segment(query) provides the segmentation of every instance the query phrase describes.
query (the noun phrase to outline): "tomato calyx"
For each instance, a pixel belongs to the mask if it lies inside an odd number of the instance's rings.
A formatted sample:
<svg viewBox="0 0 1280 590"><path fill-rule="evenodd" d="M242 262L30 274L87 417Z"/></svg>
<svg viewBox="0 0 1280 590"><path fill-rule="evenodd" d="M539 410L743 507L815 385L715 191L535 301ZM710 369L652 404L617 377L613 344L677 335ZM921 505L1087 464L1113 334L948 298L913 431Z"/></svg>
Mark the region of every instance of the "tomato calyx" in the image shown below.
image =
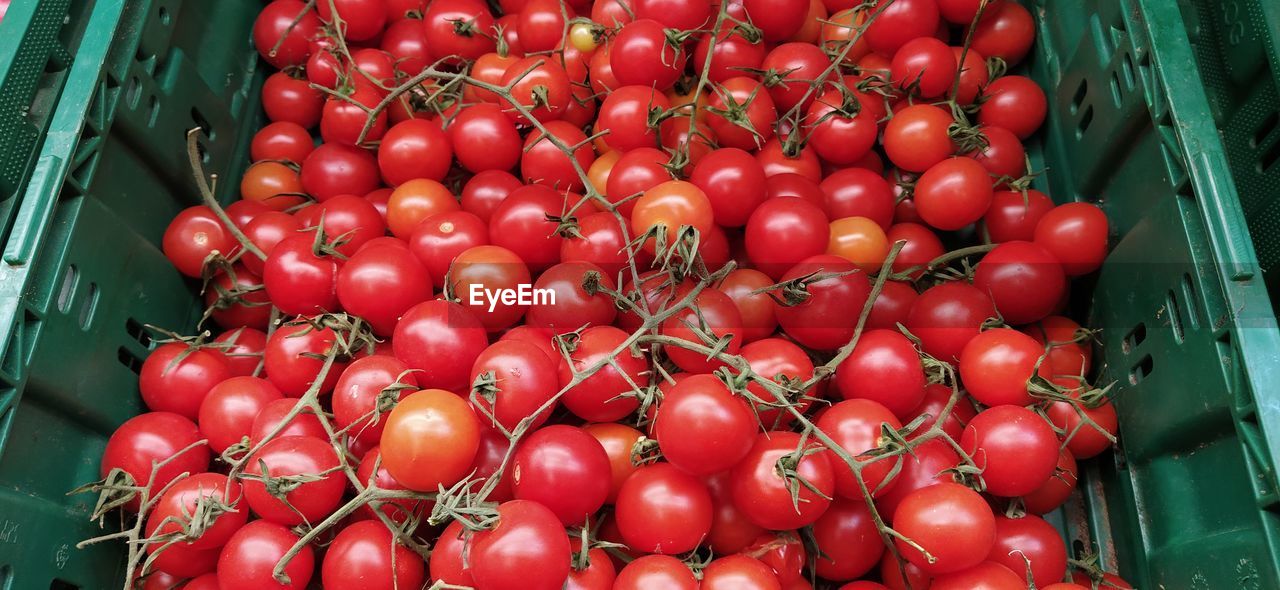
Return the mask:
<svg viewBox="0 0 1280 590"><path fill-rule="evenodd" d="M631 465L635 467L639 467L660 461L662 457L658 441L641 435L632 446L629 453Z"/></svg>
<svg viewBox="0 0 1280 590"><path fill-rule="evenodd" d="M835 272L828 272L817 270L786 281L781 282L754 290L752 294L766 294L778 304L788 308L803 304L811 295L808 289L808 285L830 279L839 278L858 272L858 269Z"/></svg>
<svg viewBox="0 0 1280 590"><path fill-rule="evenodd" d="M805 457L826 452L826 447L819 445L807 445L806 437L801 437L800 445L797 449L778 458L774 467L774 471L785 483L794 509L799 512L802 500L800 496L802 488L807 490L822 499L829 501L834 500L799 473L800 463Z"/></svg>
<svg viewBox="0 0 1280 590"><path fill-rule="evenodd" d="M326 360L329 355L334 355L336 361L347 361L353 359L359 353L373 354L377 340L368 324L361 318L344 313L327 313L309 317L301 316L283 325L288 326L306 326L302 329L285 337L292 338L302 337L313 331L328 329L333 331L335 335L334 343L323 353L303 353L299 355L318 360Z"/></svg>
<svg viewBox="0 0 1280 590"><path fill-rule="evenodd" d="M757 145L764 144L765 137L756 129L749 116L748 109L764 85L756 85L743 101L736 100L732 93L717 87L715 91L724 104L724 108L709 106L705 107L705 111L722 117L730 124L745 130L753 136Z"/></svg>

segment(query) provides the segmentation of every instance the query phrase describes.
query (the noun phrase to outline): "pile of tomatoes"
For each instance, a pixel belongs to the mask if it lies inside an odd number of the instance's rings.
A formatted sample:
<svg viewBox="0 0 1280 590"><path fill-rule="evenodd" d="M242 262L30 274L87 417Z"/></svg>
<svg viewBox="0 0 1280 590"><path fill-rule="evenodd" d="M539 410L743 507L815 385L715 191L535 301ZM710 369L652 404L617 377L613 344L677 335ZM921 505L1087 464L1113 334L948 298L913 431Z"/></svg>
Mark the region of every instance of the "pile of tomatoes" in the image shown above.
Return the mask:
<svg viewBox="0 0 1280 590"><path fill-rule="evenodd" d="M1065 503L1076 484L1077 462L1108 451L1118 427L1107 387L1093 387L1091 333L1066 316L1069 279L1096 272L1108 251L1108 220L1093 203L1056 204L1033 188L1024 145L1047 115L1045 92L1016 69L1034 42L1033 17L1017 2L996 0L507 0L274 0L263 7L252 32L257 51L274 68L261 92L268 123L255 136L239 199L223 209L200 177L207 203L180 212L163 237L164 253L203 292L208 308L200 337L163 339L141 367L140 392L149 412L127 421L110 439L102 463L103 507L136 513L129 573L143 588L514 589L987 589L1131 587L1068 549L1042 516Z"/></svg>

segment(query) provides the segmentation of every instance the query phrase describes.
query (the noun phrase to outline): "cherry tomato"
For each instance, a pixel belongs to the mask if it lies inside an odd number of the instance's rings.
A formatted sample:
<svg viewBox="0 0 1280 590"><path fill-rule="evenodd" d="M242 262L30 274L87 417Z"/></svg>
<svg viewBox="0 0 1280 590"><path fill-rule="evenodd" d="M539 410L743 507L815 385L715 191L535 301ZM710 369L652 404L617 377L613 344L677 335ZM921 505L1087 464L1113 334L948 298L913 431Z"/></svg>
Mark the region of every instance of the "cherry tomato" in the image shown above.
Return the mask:
<svg viewBox="0 0 1280 590"><path fill-rule="evenodd" d="M542 56L529 56L511 63L503 75L501 85L511 87L510 93L515 102L503 101L502 108L513 121L527 122L528 116L548 123L563 116L572 99L571 78L561 65ZM566 145L574 145L578 140L566 141Z"/></svg>
<svg viewBox="0 0 1280 590"><path fill-rule="evenodd" d="M1043 587L1063 579L1067 569L1067 550L1062 538L1053 526L1037 516L1027 515L1021 518L996 517L996 540L987 561L998 563L1016 572L1029 570L1036 584Z"/></svg>
<svg viewBox="0 0 1280 590"><path fill-rule="evenodd" d="M225 332L213 340L217 345L229 347L223 349L232 376L241 376L252 375L256 370L262 358L267 339L266 334L260 330L245 327Z"/></svg>
<svg viewBox="0 0 1280 590"><path fill-rule="evenodd" d="M925 376L918 353L911 341L899 332L892 330L871 330L862 334L852 352L837 368L836 383L845 399L867 399L879 402L900 419L908 418L912 410L917 407L924 398Z"/></svg>
<svg viewBox="0 0 1280 590"><path fill-rule="evenodd" d="M755 292L773 285L773 280L763 273L753 269L736 269L728 274L717 288L731 298L738 308L742 321L742 342L745 344L768 337L777 328L776 310L777 304L764 292Z"/></svg>
<svg viewBox="0 0 1280 590"><path fill-rule="evenodd" d="M522 420L531 418L530 428L536 428L546 421L555 405L551 405L541 412L537 411L549 402L560 389L556 363L534 344L516 340L504 340L490 345L479 355L471 369L470 383L476 384L474 407L482 421L501 426L508 431L513 431ZM478 384L483 382L489 383L481 389Z"/></svg>
<svg viewBox="0 0 1280 590"><path fill-rule="evenodd" d="M305 436L288 436L271 439L249 458L245 473L256 477L244 481L245 498L254 513L266 520L288 526L322 521L340 505L346 482L339 473L334 473L340 464L329 441ZM294 485L287 482L294 476L313 476L317 479ZM287 485L287 492L277 491L277 486Z"/></svg>
<svg viewBox="0 0 1280 590"><path fill-rule="evenodd" d="M189 277L201 277L206 259L212 254L217 253L226 258L232 258L241 247L228 229L209 207L201 205L186 209L178 214L166 229L162 241L162 248L165 255L181 273Z"/></svg>
<svg viewBox="0 0 1280 590"><path fill-rule="evenodd" d="M889 243L884 231L875 221L865 217L847 217L834 220L830 223L830 237L826 253L839 256L854 263L865 272L875 272L881 267L890 250Z"/></svg>
<svg viewBox="0 0 1280 590"><path fill-rule="evenodd" d="M845 166L855 164L869 153L875 142L878 132L876 113L869 105L875 98L856 91L838 88L823 94L807 108L806 123L811 129L810 144L822 160L831 164Z"/></svg>
<svg viewBox="0 0 1280 590"><path fill-rule="evenodd" d="M887 230L892 222L894 207L894 196L892 187L880 176L872 171L860 168L847 168L833 173L823 179L820 185L824 196L822 206L829 218L834 219L858 216L873 220L883 229Z"/></svg>
<svg viewBox="0 0 1280 590"><path fill-rule="evenodd" d="M749 452L757 431L756 419L746 402L733 394L719 378L711 375L696 375L677 384L665 397L657 411L654 430L664 457L675 466L694 475L708 475L729 469ZM709 432L718 433L715 437L704 436Z"/></svg>
<svg viewBox="0 0 1280 590"><path fill-rule="evenodd" d="M1043 91L1035 82L1024 76L1009 75L996 79L986 86L983 91L984 101L978 116L978 121L981 125L1005 128L1021 139L1026 139L1038 129L1043 122L1047 111L1047 100Z"/></svg>
<svg viewBox="0 0 1280 590"><path fill-rule="evenodd" d="M269 381L257 377L242 376L228 378L211 388L201 404L199 411L200 432L209 442L209 448L216 453L221 453L251 434L253 422L267 405L284 398L280 390Z"/></svg>
<svg viewBox="0 0 1280 590"><path fill-rule="evenodd" d="M610 45L608 62L617 81L624 86L636 85L664 90L672 86L683 69L688 56L683 48L670 46L663 24L651 19L639 18L621 27Z"/></svg>
<svg viewBox="0 0 1280 590"><path fill-rule="evenodd" d="M250 159L256 162L263 160L278 160L300 164L315 148L313 141L307 129L296 123L288 121L278 121L266 125L254 135L250 150Z"/></svg>
<svg viewBox="0 0 1280 590"><path fill-rule="evenodd" d="M698 293L691 306L672 315L661 324L660 334L706 347L705 338L717 340L729 337L729 342L720 348L727 354L737 354L741 346L742 319L734 302L725 293L713 288L707 288ZM724 365L719 359L708 359L706 353L684 348L678 345L668 345L663 349L667 356L679 367L690 372L709 372Z"/></svg>
<svg viewBox="0 0 1280 590"><path fill-rule="evenodd" d="M746 225L752 213L767 197L764 170L748 152L733 148L723 148L712 151L702 158L694 168L689 181L704 191L710 203L716 224L727 227L738 227Z"/></svg>
<svg viewBox="0 0 1280 590"><path fill-rule="evenodd" d="M611 504L615 502L620 488L627 478L639 468L631 462L631 456L634 445L644 435L639 431L624 424L606 423L589 424L582 427L583 431L595 437L605 451L609 459L611 480L609 492L604 502Z"/></svg>
<svg viewBox="0 0 1280 590"><path fill-rule="evenodd" d="M990 296L977 288L962 282L944 282L923 291L912 305L905 324L912 334L921 340L924 351L940 360L952 362L960 357L965 345L979 333L982 324L988 319L996 316L996 311Z"/></svg>
<svg viewBox="0 0 1280 590"><path fill-rule="evenodd" d="M1024 577L1004 566L990 561L986 561L964 570L935 577L930 585L930 589L947 590L1018 590L1027 587Z"/></svg>
<svg viewBox="0 0 1280 590"><path fill-rule="evenodd" d="M733 468L730 476L733 501L749 520L761 527L772 530L793 529L812 524L829 508L835 487L833 470L826 453L806 454L795 460L801 441L800 434L784 431L759 434L749 453ZM791 464L791 478L802 477L809 485L800 485L797 494L799 502L793 502L794 479L789 481L779 473L778 460ZM805 448L817 448L820 444L809 440Z"/></svg>
<svg viewBox="0 0 1280 590"><path fill-rule="evenodd" d="M221 474L211 473L198 473L177 481L160 497L147 517L146 533L149 538L158 535L174 535L177 539L175 545L190 551L200 551L219 548L225 545L248 520L248 514L246 510L200 511L211 520L198 526L191 526L198 505L207 505L214 503L234 508L242 499L243 490L240 483ZM146 546L147 552L153 554L163 547L165 543L151 543ZM185 531L189 528L198 532L198 537L193 538Z"/></svg>
<svg viewBox="0 0 1280 590"><path fill-rule="evenodd" d="M495 49L494 30L494 20L487 6L478 0L447 0L429 2L422 20L428 47L434 59L472 60Z"/></svg>
<svg viewBox="0 0 1280 590"><path fill-rule="evenodd" d="M457 255L446 277L446 287L489 332L496 332L509 327L522 318L532 299L532 291L523 301L518 292L521 285L528 285L530 281L529 269L517 254L500 246L483 245L470 248Z"/></svg>
<svg viewBox="0 0 1280 590"><path fill-rule="evenodd" d="M989 553L995 542L995 518L991 509L979 494L968 488L954 483L938 483L915 491L905 497L893 512L893 527L903 537L910 539L934 559L930 561L921 551L897 538L894 543L901 555L914 565L931 574L938 575L966 570L981 563Z"/></svg>
<svg viewBox="0 0 1280 590"><path fill-rule="evenodd" d="M498 506L498 522L490 529L475 533L472 539L469 560L476 587L498 590L561 590L570 572L571 548L561 523L551 511L535 502L514 499Z"/></svg>
<svg viewBox="0 0 1280 590"><path fill-rule="evenodd" d="M993 243L1002 243L1012 241L1032 241L1038 223L1054 206L1051 200L1038 190L1028 189L1025 195L1018 191L995 191L991 204L983 220L987 235Z"/></svg>
<svg viewBox="0 0 1280 590"><path fill-rule="evenodd" d="M938 97L950 91L955 81L958 66L956 56L947 44L933 37L918 37L901 45L893 55L890 72L891 82L904 91L925 98Z"/></svg>
<svg viewBox="0 0 1280 590"><path fill-rule="evenodd" d="M431 179L414 179L403 183L392 192L387 204L387 225L392 234L401 238L408 239L424 220L438 214L458 211L460 206L456 198L449 189L439 182Z"/></svg>
<svg viewBox="0 0 1280 590"><path fill-rule="evenodd" d="M668 463L657 463L640 468L624 482L615 504L615 515L619 529L628 546L635 550L667 555L683 553L693 549L706 537L711 526L712 500L705 484Z"/></svg>
<svg viewBox="0 0 1280 590"><path fill-rule="evenodd" d="M143 363L139 373L139 388L144 403L151 411L172 412L192 420L196 419L202 401L214 386L230 377L230 370L225 356L217 350L205 348L194 348L183 342L172 342L159 345Z"/></svg>
<svg viewBox="0 0 1280 590"><path fill-rule="evenodd" d="M815 573L828 580L842 581L855 579L864 575L878 564L886 549L864 500L859 497L855 499L837 499L831 506L813 525L813 534L820 552L815 561Z"/></svg>
<svg viewBox="0 0 1280 590"><path fill-rule="evenodd" d="M871 20L864 33L870 49L885 56L892 56L905 44L912 39L931 36L937 28L940 18L936 1L926 0L878 0L870 12L878 15Z"/></svg>
<svg viewBox="0 0 1280 590"><path fill-rule="evenodd" d="M121 424L110 436L103 451L100 474L105 479L113 469L121 469L130 476L136 485L149 487L151 496L161 490L182 473L200 473L209 469L210 449L202 444L177 454L203 438L195 423L180 415L169 412L149 412L134 417ZM129 511L137 511L142 501L138 495L125 506ZM154 463L169 460L164 466L159 468L152 477Z"/></svg>
<svg viewBox="0 0 1280 590"><path fill-rule="evenodd" d="M255 445L267 439L269 434L277 428L292 411L297 404L297 400L287 398L283 398L268 402L254 418L249 434L250 443ZM315 413L309 409L304 409L283 426L277 437L296 436L305 436L324 441L329 441L328 435Z"/></svg>
<svg viewBox="0 0 1280 590"><path fill-rule="evenodd" d="M423 585L425 578L425 565L420 557L394 539L390 531L381 522L363 521L350 524L339 532L328 546L322 561L321 572L325 588L353 590L359 589L376 590L391 590L397 588L416 588Z"/></svg>
<svg viewBox="0 0 1280 590"><path fill-rule="evenodd" d="M469 389L469 372L476 359L487 345L488 339L484 327L472 313L458 304L439 300L433 300L418 304L405 313L396 327L392 340L395 356L417 371L415 375L420 385L425 388L438 387L461 393Z"/></svg>
<svg viewBox="0 0 1280 590"><path fill-rule="evenodd" d="M1109 224L1105 214L1097 206L1086 203L1065 203L1045 213L1035 227L1033 240L1060 262L1067 276L1073 277L1091 273L1100 267L1107 252Z"/></svg>
<svg viewBox="0 0 1280 590"><path fill-rule="evenodd" d="M618 309L609 295L599 289L617 290L614 281L599 267L587 262L563 262L544 271L533 285L534 291L543 290L553 293L555 297L536 299L530 307L526 315L526 323L531 326L545 328L555 333L563 333L573 331L585 326L612 324Z"/></svg>
<svg viewBox="0 0 1280 590"><path fill-rule="evenodd" d="M826 252L830 239L830 225L827 217L819 207L800 199L769 199L759 205L751 215L746 226L746 242L747 256L756 268L775 279L779 279L803 260Z"/></svg>
<svg viewBox="0 0 1280 590"><path fill-rule="evenodd" d="M762 147L774 134L774 125L778 117L777 108L771 96L761 82L753 78L739 76L723 81L709 102L709 108L713 109L706 122L714 132L721 146L752 150Z"/></svg>
<svg viewBox="0 0 1280 590"><path fill-rule="evenodd" d="M612 326L592 326L582 331L574 349L568 352L570 363L560 363L559 378L561 386L567 386L572 380L574 371L592 373L580 382L566 391L562 398L565 407L581 418L595 422L609 422L619 420L634 411L639 405L638 399L632 394L635 388L643 386L646 380L640 374L648 369L648 360L642 355L637 355L625 348L620 353L613 353L629 339L628 333ZM610 364L603 364L610 359L614 361Z"/></svg>
<svg viewBox="0 0 1280 590"><path fill-rule="evenodd" d="M711 44L712 35L701 36L694 50L693 59L696 68L701 69L710 57L710 62L707 76L708 82L719 83L730 78L740 76L745 69L760 69L766 54L766 48L762 40L751 41L735 29L721 30L716 33L714 45Z"/></svg>
<svg viewBox="0 0 1280 590"><path fill-rule="evenodd" d="M877 402L865 399L853 399L837 403L824 411L815 425L848 454L856 457L879 446L882 426L886 424L896 430L902 428L902 423L888 408ZM890 477L897 459L884 459L876 461L861 459L861 483L850 467L833 452L827 451L827 455L834 472L836 492L843 497L859 501L864 497L863 486L875 497L883 496L896 482Z"/></svg>
<svg viewBox="0 0 1280 590"><path fill-rule="evenodd" d="M435 122L418 119L412 119L398 123L387 130L379 145L377 159L382 178L389 185L394 187L414 179L423 178L437 181L442 180L448 171L454 151L450 140ZM466 124L482 112L483 105L476 105L477 108L463 110L453 122L452 128L461 122L473 134L471 142L481 142L498 154L503 146L497 137L481 134L481 130ZM461 150L468 148L468 142L455 140L451 142L459 147L459 160L465 167L469 161ZM504 138L518 146L518 139L513 128L511 137ZM512 158L505 168L509 168L515 162Z"/></svg>
<svg viewBox="0 0 1280 590"><path fill-rule="evenodd" d="M1042 247L1033 242L1011 241L999 245L983 257L974 274L974 285L990 295L1000 316L1011 324L1026 324L1041 320L1054 312L1065 293L1067 280L1062 266L1054 256Z"/></svg>
<svg viewBox="0 0 1280 590"><path fill-rule="evenodd" d="M800 300L794 305L780 305L776 311L779 324L786 333L802 345L819 350L834 350L848 343L852 337L862 308L870 294L870 282L852 263L836 256L818 255L803 260L782 276L782 281L795 281L809 275L802 295L784 296Z"/></svg>
<svg viewBox="0 0 1280 590"><path fill-rule="evenodd" d="M999 57L1011 66L1020 63L1033 43L1035 35L1035 26L1033 18L1029 11L1018 2L1000 2L988 6L973 33L971 47L987 57Z"/></svg>
<svg viewBox="0 0 1280 590"><path fill-rule="evenodd" d="M315 13L301 0L283 0L267 4L261 11L255 20L252 33L254 45L262 57L274 68L283 69L289 66L299 66L306 62L310 52L309 41L319 33L321 24Z"/></svg>
<svg viewBox="0 0 1280 590"><path fill-rule="evenodd" d="M982 471L982 476L987 485L987 491L993 495L1011 497L1030 493L1041 487L1053 474L1058 458L1058 440L1049 424L1039 415L1022 407L1006 405L992 407L980 413L967 424L960 441L962 446Z"/></svg>
<svg viewBox="0 0 1280 590"><path fill-rule="evenodd" d="M357 253L344 264L337 277L337 297L344 309L368 321L377 334L391 335L401 315L414 305L430 298L432 294L432 284L425 269L411 251L399 248L383 247L363 250Z"/></svg>
<svg viewBox="0 0 1280 590"><path fill-rule="evenodd" d="M444 390L430 389L413 393L401 400L388 416L379 446L384 466L397 482L410 489L421 491L434 491L439 485L451 486L467 474L471 467L479 445L480 423L472 409L463 398Z"/></svg>
<svg viewBox="0 0 1280 590"><path fill-rule="evenodd" d="M802 109L807 109L821 93L814 90L814 83L829 80L831 75L831 60L819 47L811 43L801 42L781 43L771 50L762 62L761 69L774 72L776 76L768 88L776 106L780 112L787 112L798 106ZM767 4L762 0L751 0L756 4ZM748 5L748 12L752 11L749 2L744 1L744 5ZM782 4L784 0L770 0L775 3ZM769 38L767 30L764 37Z"/></svg>
<svg viewBox="0 0 1280 590"><path fill-rule="evenodd" d="M1036 370L1036 365L1043 352L1043 347L1032 338L1013 329L998 328L983 332L973 337L964 348L960 356L959 371L966 388L973 397L985 405L994 406L1007 404L1019 406L1030 404L1033 400L1027 390L1027 382ZM1037 371L1043 376L1048 376L1049 368L1042 363Z"/></svg>
<svg viewBox="0 0 1280 590"><path fill-rule="evenodd" d="M273 572L276 565L298 540L298 536L282 525L264 520L258 520L244 526L235 533L219 555L217 561L217 577L222 590L231 590L239 588L256 588L276 590L302 590L306 588L314 572L315 557L311 545L306 545L295 555L283 570L290 582L284 585L275 579Z"/></svg>
<svg viewBox="0 0 1280 590"><path fill-rule="evenodd" d="M377 161L374 156L364 149L348 145L332 143L320 144L303 162L300 174L301 184L307 194L322 202L337 195L364 195L380 187Z"/></svg>
<svg viewBox="0 0 1280 590"><path fill-rule="evenodd" d="M301 397L314 386L320 370L324 364L323 358L334 350L338 337L332 328L318 327L305 321L281 325L268 339L263 358L263 366L271 383L277 387L286 397ZM330 392L348 363L342 357L336 357L331 367L317 388L322 395Z"/></svg>
<svg viewBox="0 0 1280 590"><path fill-rule="evenodd" d="M646 555L629 563L619 571L613 586L614 590L699 590L699 582L687 565L675 558L665 555Z"/></svg>
<svg viewBox="0 0 1280 590"><path fill-rule="evenodd" d="M537 430L523 441L513 457L512 488L517 499L535 501L551 510L564 526L574 526L585 523L604 504L609 492L611 471L610 459L600 444L593 436L579 428L562 425L554 425Z"/></svg>
<svg viewBox="0 0 1280 590"><path fill-rule="evenodd" d="M939 107L926 104L918 104L904 108L891 118L884 130L883 145L886 155L895 166L911 172L924 172L945 159L955 151L955 147L948 133L949 127L954 121L952 115ZM874 21L876 25L882 23L883 14Z"/></svg>
<svg viewBox="0 0 1280 590"><path fill-rule="evenodd" d="M759 560L742 554L737 554L714 559L703 570L703 578L699 589L705 590L782 590L777 576L770 567Z"/></svg>
<svg viewBox="0 0 1280 590"><path fill-rule="evenodd" d="M595 158L595 154L585 135L579 128L565 121L551 121L546 123L547 133L535 132L528 135L523 146L524 154L521 160L521 173L526 182L536 183L562 190L579 191L585 187L585 182L578 170L587 171ZM572 158L554 144L549 137L553 137L564 146L572 149Z"/></svg>

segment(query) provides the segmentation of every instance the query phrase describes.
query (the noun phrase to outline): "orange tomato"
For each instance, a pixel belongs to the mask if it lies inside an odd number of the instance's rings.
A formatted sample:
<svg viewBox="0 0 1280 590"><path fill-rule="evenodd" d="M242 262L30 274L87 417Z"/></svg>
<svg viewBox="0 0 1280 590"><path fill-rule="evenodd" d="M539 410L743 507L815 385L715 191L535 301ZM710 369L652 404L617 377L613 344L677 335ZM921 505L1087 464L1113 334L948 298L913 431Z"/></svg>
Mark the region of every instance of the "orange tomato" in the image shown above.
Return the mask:
<svg viewBox="0 0 1280 590"><path fill-rule="evenodd" d="M853 263L865 272L874 272L881 267L890 249L885 232L875 221L865 217L845 217L831 222L829 244L826 253L839 256Z"/></svg>
<svg viewBox="0 0 1280 590"><path fill-rule="evenodd" d="M392 193L387 204L387 224L393 235L406 240L421 221L435 214L461 209L458 199L440 182L428 179L414 179L401 184Z"/></svg>
<svg viewBox="0 0 1280 590"><path fill-rule="evenodd" d="M633 234L639 237L657 226L665 237L665 242L668 248L673 244L682 226L691 226L704 236L711 231L714 221L710 203L704 192L695 185L686 181L672 180L660 184L648 190L637 200L631 216L631 223ZM644 245L645 250L652 253L656 251L656 240L647 240Z"/></svg>
<svg viewBox="0 0 1280 590"><path fill-rule="evenodd" d="M272 161L261 161L250 166L241 180L240 188L242 199L258 202L276 211L282 211L307 202L305 197L297 196L305 193L298 172L284 164Z"/></svg>

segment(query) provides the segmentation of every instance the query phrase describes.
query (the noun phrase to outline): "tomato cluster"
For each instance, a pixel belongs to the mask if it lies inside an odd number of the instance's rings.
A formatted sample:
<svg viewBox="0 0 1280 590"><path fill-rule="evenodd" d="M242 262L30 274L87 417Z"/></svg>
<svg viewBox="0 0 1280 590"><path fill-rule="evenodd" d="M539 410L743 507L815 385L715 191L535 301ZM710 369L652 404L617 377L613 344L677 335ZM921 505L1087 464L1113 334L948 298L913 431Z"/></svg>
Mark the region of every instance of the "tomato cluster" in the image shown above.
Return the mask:
<svg viewBox="0 0 1280 590"><path fill-rule="evenodd" d="M148 410L112 435L102 463L107 504L140 514L129 566L155 588L305 588L315 580L326 588L629 589L922 589L1130 587L1117 577L1087 568L1069 573L1067 547L1042 516L1065 503L1076 484L1077 462L1106 452L1118 428L1107 388L1093 388L1090 332L1066 315L1069 279L1097 271L1108 251L1108 221L1095 204L1054 202L1033 188L1024 145L1047 116L1045 92L1015 69L1034 42L1033 17L1016 2L999 0L503 0L492 7L479 0L275 0L263 7L252 36L261 57L275 69L261 91L268 123L254 137L238 200L223 209L212 197L176 216L163 237L163 251L182 274L202 280L214 340L173 338L157 347L141 368L140 390Z"/></svg>

